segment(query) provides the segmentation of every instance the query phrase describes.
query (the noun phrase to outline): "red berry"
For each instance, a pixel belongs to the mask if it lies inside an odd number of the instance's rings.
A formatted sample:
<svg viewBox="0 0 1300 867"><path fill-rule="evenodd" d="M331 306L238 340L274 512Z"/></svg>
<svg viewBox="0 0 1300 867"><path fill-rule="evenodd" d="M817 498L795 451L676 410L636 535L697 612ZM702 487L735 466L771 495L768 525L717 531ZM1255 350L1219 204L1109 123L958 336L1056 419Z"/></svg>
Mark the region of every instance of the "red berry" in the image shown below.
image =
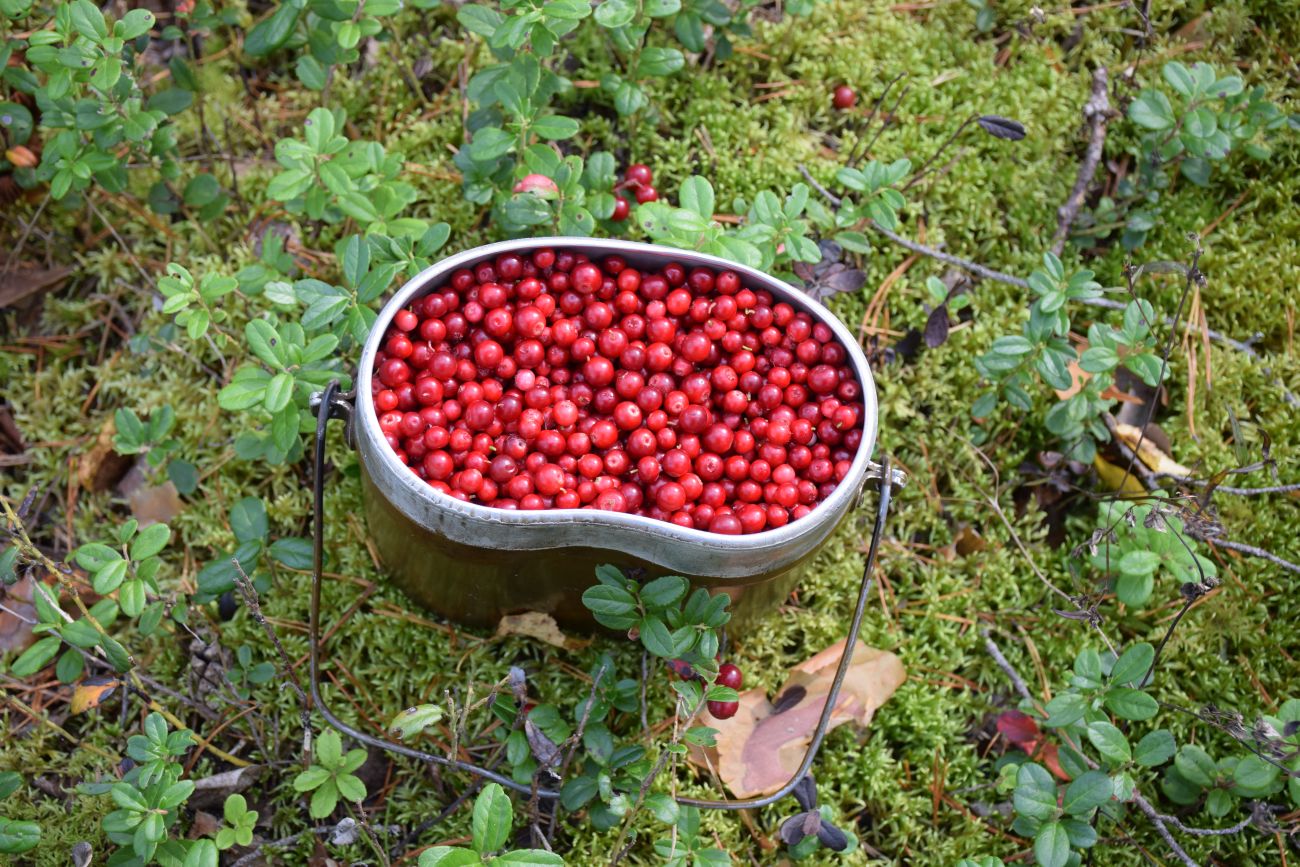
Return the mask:
<svg viewBox="0 0 1300 867"><path fill-rule="evenodd" d="M735 665L730 663L726 663L720 666L718 675L715 681L716 684L738 690L742 687L743 681L743 676L741 670Z"/></svg>
<svg viewBox="0 0 1300 867"><path fill-rule="evenodd" d="M621 196L617 196L615 202L614 208L611 219L616 222L620 222L626 220L630 213L630 204L627 199Z"/></svg>
<svg viewBox="0 0 1300 867"><path fill-rule="evenodd" d="M658 197L657 191L654 187L647 184L637 188L635 192L635 197L638 203L641 204L657 201Z"/></svg>
<svg viewBox="0 0 1300 867"><path fill-rule="evenodd" d="M653 181L653 175L651 170L646 164L635 163L628 166L624 175L625 179L630 185L639 186L649 186Z"/></svg>
<svg viewBox="0 0 1300 867"><path fill-rule="evenodd" d="M844 110L851 108L856 104L857 96L855 91L847 85L841 84L834 89L833 94L833 104L836 109Z"/></svg>
<svg viewBox="0 0 1300 867"><path fill-rule="evenodd" d="M734 716L737 712L739 708L739 702L733 701L728 702L710 701L707 704L707 708L710 714L715 718L719 720L725 720Z"/></svg>
<svg viewBox="0 0 1300 867"><path fill-rule="evenodd" d="M510 252L453 273L446 287L395 313L376 359L372 395L381 429L395 456L440 494L505 509L589 508L625 512L719 534L753 534L803 518L847 477L862 441L862 389L830 327L764 291L745 289L738 273L669 263L652 273L613 255L596 262L570 251L546 249L524 257ZM650 174L632 168L626 187L653 197ZM724 665L718 683L739 686L739 670Z"/></svg>

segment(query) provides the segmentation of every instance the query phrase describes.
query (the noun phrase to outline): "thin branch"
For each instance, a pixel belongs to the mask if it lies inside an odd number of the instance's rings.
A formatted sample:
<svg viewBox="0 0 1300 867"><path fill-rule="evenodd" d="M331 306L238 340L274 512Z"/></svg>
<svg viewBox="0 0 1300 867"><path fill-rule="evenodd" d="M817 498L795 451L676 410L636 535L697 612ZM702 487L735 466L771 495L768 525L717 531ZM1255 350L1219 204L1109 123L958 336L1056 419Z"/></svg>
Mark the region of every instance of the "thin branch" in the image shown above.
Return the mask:
<svg viewBox="0 0 1300 867"><path fill-rule="evenodd" d="M982 634L985 640L985 647L989 654L1010 680L1022 698L1032 703L1034 699L1026 683L1002 652L992 638L989 630L984 630Z"/></svg>
<svg viewBox="0 0 1300 867"><path fill-rule="evenodd" d="M1190 857L1169 831L1162 817L1148 801L1141 794L1134 792L1133 802L1150 821L1166 844L1186 867L1199 867L1198 863Z"/></svg>
<svg viewBox="0 0 1300 867"><path fill-rule="evenodd" d="M1176 817L1168 814L1159 814L1159 818L1164 822L1171 825L1182 833L1198 837L1229 836L1240 832L1253 824L1255 818L1253 813L1234 825L1227 828L1217 829L1191 827L1186 825Z"/></svg>
<svg viewBox="0 0 1300 867"><path fill-rule="evenodd" d="M239 589L251 617L260 624L276 649L280 659L280 675L298 696L300 704L300 718L303 729L303 761L306 766L310 761L312 732L310 714L311 703L298 681L293 662L283 647L273 626L262 613L256 589L236 558L230 559L236 570L235 582Z"/></svg>
<svg viewBox="0 0 1300 867"><path fill-rule="evenodd" d="M832 204L837 207L843 202L841 198L833 194L825 187L815 179L803 164L799 164L798 169L807 182L828 200Z"/></svg>
<svg viewBox="0 0 1300 867"><path fill-rule="evenodd" d="M1093 73L1091 95L1083 108L1083 115L1090 128L1090 138L1075 184L1065 202L1058 210L1058 225L1051 249L1058 256L1064 248L1069 232L1084 202L1086 194L1102 158L1108 122L1113 113L1108 98L1108 69L1103 65L1096 68Z"/></svg>
<svg viewBox="0 0 1300 867"><path fill-rule="evenodd" d="M1029 285L1026 280L1010 275L915 242L879 225L874 221L868 221L869 227L904 248L965 270L982 277L1022 288L1028 289Z"/></svg>
<svg viewBox="0 0 1300 867"><path fill-rule="evenodd" d="M1264 559L1269 561L1291 572L1300 573L1300 565L1285 559L1266 550L1255 546L1211 536L1200 536L1189 529L1187 534L1213 546L1224 548Z"/></svg>

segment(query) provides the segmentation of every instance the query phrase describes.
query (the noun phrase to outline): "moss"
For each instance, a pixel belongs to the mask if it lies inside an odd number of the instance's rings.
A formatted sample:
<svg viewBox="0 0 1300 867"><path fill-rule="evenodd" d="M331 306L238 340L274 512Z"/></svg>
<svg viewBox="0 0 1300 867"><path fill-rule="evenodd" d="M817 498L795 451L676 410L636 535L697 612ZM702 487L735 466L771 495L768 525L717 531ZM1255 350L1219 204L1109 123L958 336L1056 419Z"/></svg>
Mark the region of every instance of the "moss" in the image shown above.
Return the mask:
<svg viewBox="0 0 1300 867"><path fill-rule="evenodd" d="M1024 22L1002 40L975 35L973 10L959 2L903 14L879 3L836 0L800 22L764 23L734 59L650 85L653 108L637 123L619 122L607 106L586 117L582 144L653 163L665 192L696 171L712 178L720 203L791 185L801 163L822 179L833 175L836 149L852 148L865 133L829 107L829 87L848 80L867 104L900 72L909 90L871 156L925 160L972 111L1024 120L1030 135L1020 143L996 142L970 129L949 153L957 162L909 192L905 232L997 268L1023 274L1036 265L1055 228L1055 210L1074 182L1088 69L1101 62L1119 73L1135 20L1118 7L1081 15L1056 10L1034 23L1028 2L998 3L1001 23ZM975 288L974 321L939 348L877 371L883 421L879 449L895 455L913 478L898 500L862 639L900 654L912 675L864 733L841 729L829 738L817 770L824 799L850 817L881 863L943 864L973 853L1017 854L1023 846L934 795L936 785L958 803L992 801L993 772L972 734L1011 700L1004 676L986 656L980 632L990 627L1035 690L1061 688L1073 653L1093 638L1051 611L1052 601L987 500L994 495L1038 568L1063 588L1082 591L1094 576L1072 574L1068 550L1048 546L1040 512L1017 513L1010 492L1018 464L1052 443L1035 419L1007 416L990 423L989 459L1003 470L996 479L968 445L970 402L981 386L969 359L1020 324L1027 299L1020 289L984 282ZM214 384L198 361L178 348L135 353L107 339L106 363L97 364L109 295L154 335L165 325L130 258L110 238L76 253L77 277L61 295L46 299L41 332L87 336L12 358L5 393L29 442L35 461L0 482L10 497L35 484L60 492L81 445L119 405L145 412L170 402L184 455L208 475L176 520L169 581L191 588L197 569L231 546L228 507L250 493L267 502L274 535L306 535L310 498L299 469L257 467L234 459L232 444L244 421L217 410ZM1202 231L1241 199L1205 238L1203 305L1211 327L1244 340L1258 334L1268 366L1216 345L1201 362L1188 430L1187 357L1175 349L1169 404L1161 415L1179 461L1211 472L1236 464L1227 413L1259 420L1248 432L1255 455L1266 432L1284 477L1295 463L1300 420L1274 381L1300 392L1300 373L1287 319L1300 273L1300 156L1288 145L1263 164L1235 156L1204 191L1179 183L1163 200L1163 220L1141 258L1186 258L1188 231ZM583 695L571 669L586 670L597 652L613 651L622 676L638 676L639 656L605 640L573 653L395 618L410 606L374 566L364 542L354 458L334 437L326 507L331 579L323 592L327 618L358 607L332 639L328 655L348 687L327 689L336 710L375 728L399 708L474 684L479 692L520 664L539 697L568 705ZM449 12L403 16L399 36L362 75L337 79L332 95L348 109L353 132L406 155L421 195L412 215L451 222L455 249L491 239L480 209L463 201L448 155L462 141L456 71L463 49L435 39ZM1299 692L1296 597L1281 569L1224 551L1224 589L1190 613L1170 644L1157 692L1163 700L1191 707L1209 701L1252 716ZM271 73L282 89L260 96L256 117L224 65L203 67L209 103L233 113L214 131L241 160L238 179L246 204L199 228L181 220L160 233L124 210L114 224L150 271L166 260L229 274L252 260L253 219L285 218L258 193L274 172L267 144L297 128L318 97ZM1294 112L1297 89L1280 48L1300 43L1300 13L1265 3L1155 3L1153 27L1158 37L1141 72L1148 81L1166 56L1232 65ZM859 574L869 515L832 538L796 598L733 642L751 681L774 689L790 666L840 637ZM7 816L41 819L47 835L36 862L61 865L75 840L105 847L97 826L106 798L65 805L27 790L4 803ZM1231 536L1300 560L1294 499L1215 497ZM79 778L109 773L107 765L38 729L4 739L0 767ZM445 805L426 771L398 761L375 822L416 826ZM292 658L305 654L306 575L278 568L263 602ZM296 706L292 693L270 684L253 692L268 748L281 761L294 757ZM282 764L254 790L277 837L301 831L305 817ZM942 269L922 259L883 295L891 328L923 324L923 281ZM1225 840L1186 840L1193 857L1242 864L1277 863L1273 838L1250 833ZM907 252L883 245L867 260L868 285L833 306L851 326ZM110 495L81 493L70 521L76 540L96 539L126 508ZM140 658L155 679L185 684L187 636L142 643ZM272 658L264 633L242 613L223 623L210 610L198 629L229 647L250 644L260 660ZM1128 613L1106 603L1107 629L1128 639L1159 637L1172 611L1168 604ZM733 816L708 815L704 828L739 859L773 860ZM565 824L562 842L573 864L603 863L612 840L578 821ZM88 743L116 749L124 742L111 708L65 722ZM596 79L611 63L603 43L577 42L575 78ZM397 69L428 52L430 100L417 100ZM962 524L978 527L988 547L969 559L944 554ZM1094 864L1139 865L1143 857L1132 844L1111 840L1094 853ZM1228 749L1222 737L1176 713L1168 718L1177 737ZM1123 252L1113 250L1087 262L1108 286L1122 283ZM468 833L462 810L419 838L426 845ZM1140 289L1171 312L1182 287L1153 279ZM1083 501L1068 522L1074 539L1091 528L1093 510ZM1129 821L1124 830L1156 853L1162 846L1143 822ZM652 720L670 712L666 684L652 684ZM56 213L54 238L71 238L79 215ZM1111 124L1113 154L1133 143L1127 123ZM770 835L784 807L759 811L757 826ZM682 792L712 793L710 785L681 773ZM329 228L308 243L329 251L339 230ZM307 863L307 843L284 853L286 863ZM237 300L230 307L236 333L249 313ZM1059 44L1078 24L1083 38L1067 52ZM187 114L182 140L193 142L198 122ZM358 846L337 854L346 860L370 857ZM219 161L212 169L227 184L230 170ZM652 860L644 842L633 857Z"/></svg>

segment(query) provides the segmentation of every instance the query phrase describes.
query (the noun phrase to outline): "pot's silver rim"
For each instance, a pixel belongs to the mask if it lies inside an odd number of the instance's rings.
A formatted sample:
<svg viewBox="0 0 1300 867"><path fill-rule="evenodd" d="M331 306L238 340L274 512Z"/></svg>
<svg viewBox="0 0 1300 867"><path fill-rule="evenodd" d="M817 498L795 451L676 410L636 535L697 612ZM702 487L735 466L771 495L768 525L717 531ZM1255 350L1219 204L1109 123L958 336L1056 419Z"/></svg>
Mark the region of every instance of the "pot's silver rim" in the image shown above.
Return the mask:
<svg viewBox="0 0 1300 867"><path fill-rule="evenodd" d="M653 548L663 550L663 543L677 543L719 554L757 554L782 552L778 560L791 560L789 548L797 541L819 543L854 505L864 482L878 432L878 403L871 369L855 337L826 307L791 286L756 269L715 256L665 246L613 239L546 237L498 242L470 249L441 260L413 277L390 298L374 321L362 353L357 376L357 437L363 459L380 462L381 489L392 496L387 484L398 484L403 494L392 498L397 504L427 501L451 515L503 528L586 527L593 533L619 528L636 531L660 542ZM371 395L373 362L392 317L414 299L440 284L455 270L509 252L530 251L545 247L574 250L592 256L622 255L738 272L750 288L763 288L828 325L847 350L850 361L862 387L864 412L863 441L844 481L806 516L778 528L747 535L729 536L684 527L643 516L583 509L554 509L542 511L511 511L460 501L433 490L400 462L385 443ZM448 529L442 520L419 522L438 532ZM522 550L559 547L572 541L553 545L521 544ZM508 540L492 540L492 547L513 547ZM592 539L593 545L606 546L614 539ZM644 551L627 551L641 557Z"/></svg>

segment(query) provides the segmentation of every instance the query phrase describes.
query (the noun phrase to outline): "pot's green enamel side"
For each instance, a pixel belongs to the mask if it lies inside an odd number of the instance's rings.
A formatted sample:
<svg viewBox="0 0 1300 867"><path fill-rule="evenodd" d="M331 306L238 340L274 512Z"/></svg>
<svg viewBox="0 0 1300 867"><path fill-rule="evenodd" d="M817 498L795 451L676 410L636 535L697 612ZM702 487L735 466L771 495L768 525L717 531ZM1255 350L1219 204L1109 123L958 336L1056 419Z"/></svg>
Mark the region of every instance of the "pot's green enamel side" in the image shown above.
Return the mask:
<svg viewBox="0 0 1300 867"><path fill-rule="evenodd" d="M613 564L632 574L634 569L651 578L674 573L658 564L600 547L598 537L592 546L523 551L461 544L418 525L398 509L361 464L362 491L367 527L388 578L414 602L453 621L476 626L494 626L504 615L533 611L551 614L563 628L589 630L597 627L581 600L582 593L595 582L594 571L599 564ZM702 576L687 575L694 585L732 596L733 623L750 621L772 611L788 596L820 549L819 545L791 566L741 579L718 580Z"/></svg>

